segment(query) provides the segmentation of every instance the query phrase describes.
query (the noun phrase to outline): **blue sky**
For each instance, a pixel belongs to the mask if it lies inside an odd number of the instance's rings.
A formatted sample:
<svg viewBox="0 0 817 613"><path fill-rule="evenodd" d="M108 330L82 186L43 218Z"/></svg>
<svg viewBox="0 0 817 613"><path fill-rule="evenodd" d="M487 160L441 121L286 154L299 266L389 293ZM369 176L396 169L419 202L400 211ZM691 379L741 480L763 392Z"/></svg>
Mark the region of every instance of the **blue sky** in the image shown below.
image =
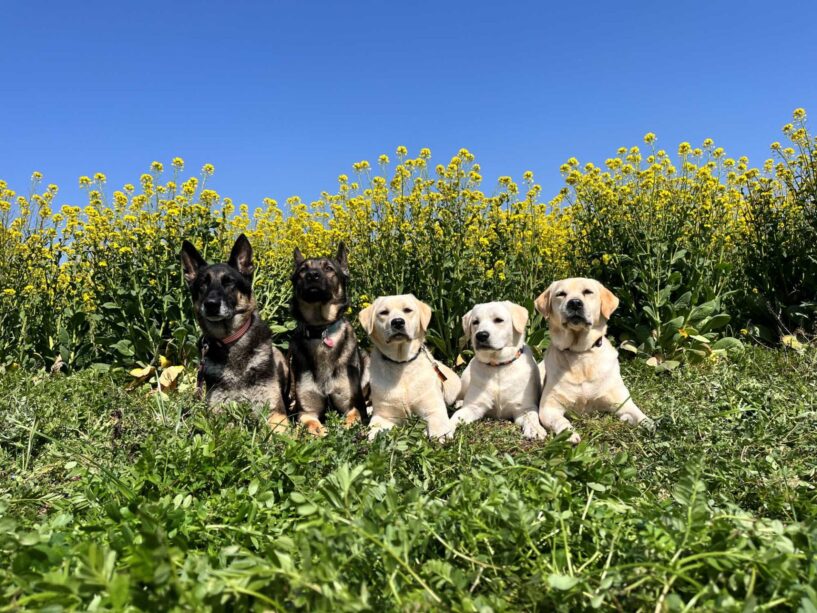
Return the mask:
<svg viewBox="0 0 817 613"><path fill-rule="evenodd" d="M195 170L210 161L217 167L210 187L254 207L267 195L282 201L294 193L310 200L335 187L338 173L351 173L351 163L407 146L414 155L424 146L432 148L434 162L446 162L460 146L470 148L482 165L485 191L492 193L497 176L533 170L548 196L560 188L559 165L570 156L601 163L621 145L640 144L644 132L656 132L661 146L673 152L683 139L698 144L708 136L734 156L747 155L759 166L795 107L803 106L817 117L817 3L757 2L462 2L137 2L21 2L4 4L0 66L0 177L24 192L34 169L62 187L57 203L84 203L77 176L101 171L108 175L110 190L138 179L154 159L168 164L178 154Z"/></svg>

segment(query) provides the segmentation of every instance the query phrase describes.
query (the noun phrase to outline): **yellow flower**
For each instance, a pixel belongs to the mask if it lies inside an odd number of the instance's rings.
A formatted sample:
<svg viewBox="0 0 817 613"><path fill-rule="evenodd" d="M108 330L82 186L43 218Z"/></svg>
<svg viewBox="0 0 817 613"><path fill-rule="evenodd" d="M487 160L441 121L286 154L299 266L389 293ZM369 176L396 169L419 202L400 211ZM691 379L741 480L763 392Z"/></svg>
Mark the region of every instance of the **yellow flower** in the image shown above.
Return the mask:
<svg viewBox="0 0 817 613"><path fill-rule="evenodd" d="M175 157L172 161L172 165L179 170L182 170L184 166L184 161L183 159L179 157Z"/></svg>
<svg viewBox="0 0 817 613"><path fill-rule="evenodd" d="M678 154L683 156L689 154L691 150L691 146L690 143L686 142L682 142L679 146L678 150Z"/></svg>
<svg viewBox="0 0 817 613"><path fill-rule="evenodd" d="M43 177L42 173L38 171L34 171L32 174L31 180L35 182L37 182L41 181Z"/></svg>
<svg viewBox="0 0 817 613"><path fill-rule="evenodd" d="M151 170L157 173L159 173L163 172L163 165L161 162L155 161L151 163Z"/></svg>
<svg viewBox="0 0 817 613"><path fill-rule="evenodd" d="M12 288L7 288L3 290L3 294L6 296L12 297L16 295L16 291Z"/></svg>
<svg viewBox="0 0 817 613"><path fill-rule="evenodd" d="M79 179L79 185L81 188L90 186L91 182L90 178L86 176L81 176Z"/></svg>
<svg viewBox="0 0 817 613"><path fill-rule="evenodd" d="M651 144L656 141L656 136L653 132L649 132L644 135L643 139L646 144Z"/></svg>
<svg viewBox="0 0 817 613"><path fill-rule="evenodd" d="M402 157L406 156L408 153L406 146L397 146L396 153L398 157Z"/></svg>
<svg viewBox="0 0 817 613"><path fill-rule="evenodd" d="M105 183L107 179L106 180L106 175L100 172L96 172L94 176L94 181L98 182L99 183Z"/></svg>
<svg viewBox="0 0 817 613"><path fill-rule="evenodd" d="M213 165L209 163L206 163L202 168L202 173L205 175L209 176L213 175L215 170Z"/></svg>
<svg viewBox="0 0 817 613"><path fill-rule="evenodd" d="M798 108L794 110L793 114L793 118L798 121L803 121L806 117L806 112L804 108Z"/></svg>

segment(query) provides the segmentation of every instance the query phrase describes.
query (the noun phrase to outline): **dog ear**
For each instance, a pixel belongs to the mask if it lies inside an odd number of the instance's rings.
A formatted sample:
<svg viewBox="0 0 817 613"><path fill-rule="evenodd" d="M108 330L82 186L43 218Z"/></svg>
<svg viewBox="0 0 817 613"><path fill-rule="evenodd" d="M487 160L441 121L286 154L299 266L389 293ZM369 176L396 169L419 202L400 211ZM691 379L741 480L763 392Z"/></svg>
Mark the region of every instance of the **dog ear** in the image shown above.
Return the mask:
<svg viewBox="0 0 817 613"><path fill-rule="evenodd" d="M526 308L512 302L506 301L506 304L511 313L511 317L514 330L518 333L524 333L529 318L529 314Z"/></svg>
<svg viewBox="0 0 817 613"><path fill-rule="evenodd" d="M412 293L411 296L416 302L420 317L420 323L423 334L427 331L431 320L432 314L432 310L430 306L416 298Z"/></svg>
<svg viewBox="0 0 817 613"><path fill-rule="evenodd" d="M296 269L306 260L298 247L295 247L293 254L294 262L294 266Z"/></svg>
<svg viewBox="0 0 817 613"><path fill-rule="evenodd" d="M600 283L598 282L600 294L600 311L605 320L609 320L612 314L619 306L619 299L608 289Z"/></svg>
<svg viewBox="0 0 817 613"><path fill-rule="evenodd" d="M253 254L251 245L246 236L242 233L236 240L233 246L228 262L230 266L236 269L248 280L252 278L254 271L254 265L252 259Z"/></svg>
<svg viewBox="0 0 817 613"><path fill-rule="evenodd" d="M371 335L373 331L377 302L378 304L378 298L374 302L359 312L358 319L367 335Z"/></svg>
<svg viewBox="0 0 817 613"><path fill-rule="evenodd" d="M342 240L338 247L337 255L336 256L336 260L340 266L342 272L345 276L349 276L348 259L348 250L344 242Z"/></svg>
<svg viewBox="0 0 817 613"><path fill-rule="evenodd" d="M462 325L465 336L468 342L470 342L470 331L472 315L473 309L467 312L462 318Z"/></svg>
<svg viewBox="0 0 817 613"><path fill-rule="evenodd" d="M180 254L184 277L188 287L192 286L197 276L199 269L207 265L207 263L192 243L184 239L182 246L182 250Z"/></svg>
<svg viewBox="0 0 817 613"><path fill-rule="evenodd" d="M545 317L545 319L549 318L551 311L551 294L555 284L554 282L542 293L535 299L534 304L536 310Z"/></svg>

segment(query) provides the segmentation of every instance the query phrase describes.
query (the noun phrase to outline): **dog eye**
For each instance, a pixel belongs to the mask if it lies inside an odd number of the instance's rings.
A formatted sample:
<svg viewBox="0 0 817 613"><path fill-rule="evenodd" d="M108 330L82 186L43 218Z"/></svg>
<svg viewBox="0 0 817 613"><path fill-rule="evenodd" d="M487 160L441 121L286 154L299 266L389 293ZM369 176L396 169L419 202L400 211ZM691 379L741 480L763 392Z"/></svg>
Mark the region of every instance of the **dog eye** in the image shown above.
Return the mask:
<svg viewBox="0 0 817 613"><path fill-rule="evenodd" d="M500 318L494 318L494 320L493 320L495 324L499 324L503 323L504 320Z"/></svg>
<svg viewBox="0 0 817 613"><path fill-rule="evenodd" d="M233 285L234 281L231 277L227 277L223 279L221 283L223 287L229 287Z"/></svg>
<svg viewBox="0 0 817 613"><path fill-rule="evenodd" d="M407 307L403 309L403 311L404 313L409 314L413 312L413 309Z"/></svg>
<svg viewBox="0 0 817 613"><path fill-rule="evenodd" d="M473 320L471 324L473 326L479 325L479 320Z"/></svg>
<svg viewBox="0 0 817 613"><path fill-rule="evenodd" d="M379 311L378 314L380 316L387 316L389 313L390 312L386 309Z"/></svg>
<svg viewBox="0 0 817 613"><path fill-rule="evenodd" d="M593 294L593 291L589 289L586 289L582 291L583 295L589 295Z"/></svg>
<svg viewBox="0 0 817 613"><path fill-rule="evenodd" d="M556 294L556 297L564 297L566 296L566 292L565 291L561 291Z"/></svg>

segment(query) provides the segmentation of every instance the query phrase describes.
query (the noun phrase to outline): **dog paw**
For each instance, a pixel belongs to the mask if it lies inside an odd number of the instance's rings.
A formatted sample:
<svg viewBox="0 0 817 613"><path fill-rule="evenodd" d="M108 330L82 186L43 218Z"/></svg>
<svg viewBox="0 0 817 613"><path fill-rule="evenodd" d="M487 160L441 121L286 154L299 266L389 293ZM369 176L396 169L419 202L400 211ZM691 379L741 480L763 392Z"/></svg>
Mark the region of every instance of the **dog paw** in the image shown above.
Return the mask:
<svg viewBox="0 0 817 613"><path fill-rule="evenodd" d="M646 417L638 423L638 427L644 429L651 434L655 433L656 429L656 424L654 420L650 417Z"/></svg>
<svg viewBox="0 0 817 613"><path fill-rule="evenodd" d="M580 443L581 442L581 438L579 434L575 432L573 432L568 439L568 442L572 444L572 445L576 445Z"/></svg>
<svg viewBox="0 0 817 613"><path fill-rule="evenodd" d="M523 438L534 440L543 440L547 437L547 433L545 429L540 426L526 425L522 429L522 434Z"/></svg>
<svg viewBox="0 0 817 613"><path fill-rule="evenodd" d="M308 421L305 425L308 432L313 435L317 437L322 437L326 436L327 432L325 427L318 421Z"/></svg>
<svg viewBox="0 0 817 613"><path fill-rule="evenodd" d="M282 413L273 413L268 417L267 422L268 425L274 433L282 433L288 431L289 427L289 421L287 416Z"/></svg>
<svg viewBox="0 0 817 613"><path fill-rule="evenodd" d="M347 412L344 418L344 423L345 427L349 428L362 421L361 415L357 409L352 409Z"/></svg>

